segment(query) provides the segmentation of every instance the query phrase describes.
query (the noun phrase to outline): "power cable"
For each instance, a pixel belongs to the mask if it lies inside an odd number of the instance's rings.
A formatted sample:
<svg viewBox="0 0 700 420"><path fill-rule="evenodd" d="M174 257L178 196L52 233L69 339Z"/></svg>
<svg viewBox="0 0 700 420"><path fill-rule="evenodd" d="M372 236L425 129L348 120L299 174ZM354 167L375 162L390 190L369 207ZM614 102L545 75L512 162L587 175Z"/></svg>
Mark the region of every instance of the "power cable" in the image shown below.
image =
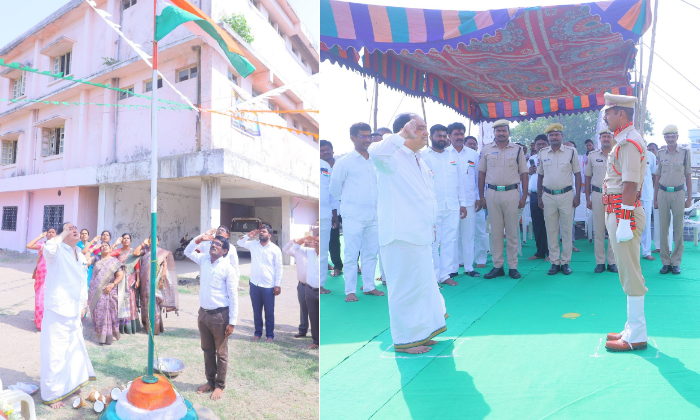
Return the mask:
<svg viewBox="0 0 700 420"><path fill-rule="evenodd" d="M674 67L668 62L659 55L658 53L654 52L655 57L656 56L668 65L676 72L693 86L700 91L700 87L696 85L681 73ZM645 43L644 45L648 48L649 48Z"/></svg>
<svg viewBox="0 0 700 420"><path fill-rule="evenodd" d="M694 5L684 0L679 0L682 1L684 3L685 3L699 10L700 10L700 7Z"/></svg>
<svg viewBox="0 0 700 420"><path fill-rule="evenodd" d="M680 105L684 108L694 116L700 120L700 116L697 115L692 111L665 91L655 83L654 82L650 82L651 84L660 90Z"/></svg>
<svg viewBox="0 0 700 420"><path fill-rule="evenodd" d="M652 88L655 93L662 99L672 106L676 111L687 119L692 123L698 125L698 124L689 117L682 112L672 103L662 95L654 88Z"/></svg>

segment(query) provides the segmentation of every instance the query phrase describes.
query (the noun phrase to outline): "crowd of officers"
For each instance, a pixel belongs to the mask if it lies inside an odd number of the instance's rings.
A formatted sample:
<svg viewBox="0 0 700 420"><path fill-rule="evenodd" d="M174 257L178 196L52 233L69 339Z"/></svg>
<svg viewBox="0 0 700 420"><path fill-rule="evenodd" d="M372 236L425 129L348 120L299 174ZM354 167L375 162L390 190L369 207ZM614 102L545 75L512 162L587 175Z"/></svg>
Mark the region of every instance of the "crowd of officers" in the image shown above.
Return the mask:
<svg viewBox="0 0 700 420"><path fill-rule="evenodd" d="M580 204L583 189L587 208L592 212L595 260L594 273L618 272L611 244L605 247L606 230L603 197L605 193L604 179L608 166L608 156L615 143L613 133L606 129L598 133L600 148L596 150L593 141L586 140L587 156L580 158L573 142L565 140L564 128L560 123L551 124L532 142L529 155L525 146L510 141L509 121L500 119L493 124L494 142L484 145L479 155L476 137L465 135L464 124L434 125L430 128L430 145L420 154L432 173L434 194L438 204L433 251L433 263L437 282L454 286L459 265L463 265L465 274L471 277L481 276L473 267L484 267L486 260L486 222L490 223L493 269L483 276L488 279L506 275L504 267L507 258L509 277L521 278L518 268L520 210L527 205L528 194L537 252L530 259L548 258L552 265L547 274L572 274L570 264L574 243L574 211ZM354 150L338 159L334 158L332 143L321 140L321 212L330 216L324 233L322 216L321 263L327 264L329 248L333 265L331 276L338 276L344 269L346 301L355 301L359 258L362 273L364 294L383 296L374 286L374 275L377 264L382 265L378 255L377 200L378 193L376 172L368 153L369 146L392 131L384 128L372 133L368 123L356 123L349 128ZM692 204L691 161L689 150L678 147L678 129L670 124L663 131L666 146L660 149L653 143L648 144L649 158L643 187L638 194L647 214L653 213L656 223L655 245L660 251L662 263L661 273L679 274L683 245L683 210ZM642 257L651 260L651 223L647 223L642 240ZM339 229L342 220L345 245L344 259L340 258ZM326 276L322 276L321 293L328 293L324 286ZM669 243L672 230L673 253Z"/></svg>

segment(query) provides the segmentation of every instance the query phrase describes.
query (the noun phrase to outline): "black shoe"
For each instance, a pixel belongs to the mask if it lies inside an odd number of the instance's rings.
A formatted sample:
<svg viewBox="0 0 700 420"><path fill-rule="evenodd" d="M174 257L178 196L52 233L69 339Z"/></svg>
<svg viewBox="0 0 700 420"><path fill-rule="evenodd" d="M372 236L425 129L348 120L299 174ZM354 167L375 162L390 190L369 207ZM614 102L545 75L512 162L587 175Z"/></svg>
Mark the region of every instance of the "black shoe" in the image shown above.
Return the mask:
<svg viewBox="0 0 700 420"><path fill-rule="evenodd" d="M472 271L466 272L465 275L472 277L479 277L481 276L480 273L477 272L473 270Z"/></svg>
<svg viewBox="0 0 700 420"><path fill-rule="evenodd" d="M573 272L572 271L569 266L569 264L562 264L561 266L561 270L565 275L569 275Z"/></svg>
<svg viewBox="0 0 700 420"><path fill-rule="evenodd" d="M451 273L449 274L450 278L454 278L458 276L458 274L456 271L455 273Z"/></svg>
<svg viewBox="0 0 700 420"><path fill-rule="evenodd" d="M560 265L552 264L552 265L547 274L549 275L553 275L557 274L560 270L561 266Z"/></svg>
<svg viewBox="0 0 700 420"><path fill-rule="evenodd" d="M660 271L661 274L667 274L672 271L672 266L670 265L663 265L661 270Z"/></svg>
<svg viewBox="0 0 700 420"><path fill-rule="evenodd" d="M504 276L505 274L503 267L499 267L499 268L494 267L491 271L484 276L485 279L492 279L492 278Z"/></svg>
<svg viewBox="0 0 700 420"><path fill-rule="evenodd" d="M302 334L303 333L298 333L294 335L294 338L298 338L305 337L308 335L306 333Z"/></svg>
<svg viewBox="0 0 700 420"><path fill-rule="evenodd" d="M612 272L613 273L618 273L618 269L616 265L617 264L608 264L608 271Z"/></svg>
<svg viewBox="0 0 700 420"><path fill-rule="evenodd" d="M597 264L595 270L594 268L594 273L603 273L601 272L605 271L605 264Z"/></svg>
<svg viewBox="0 0 700 420"><path fill-rule="evenodd" d="M680 274L681 272L680 267L678 266L673 266L672 269L672 274Z"/></svg>
<svg viewBox="0 0 700 420"><path fill-rule="evenodd" d="M521 278L521 274L519 273L517 269L509 269L509 276L514 279L517 279Z"/></svg>

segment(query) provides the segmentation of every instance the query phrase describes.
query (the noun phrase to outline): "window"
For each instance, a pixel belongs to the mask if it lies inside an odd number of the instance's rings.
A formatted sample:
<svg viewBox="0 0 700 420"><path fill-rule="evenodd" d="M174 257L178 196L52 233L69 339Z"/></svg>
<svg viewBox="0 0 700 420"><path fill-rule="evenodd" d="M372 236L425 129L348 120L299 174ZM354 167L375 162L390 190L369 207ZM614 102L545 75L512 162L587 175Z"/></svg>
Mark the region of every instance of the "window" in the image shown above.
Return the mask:
<svg viewBox="0 0 700 420"><path fill-rule="evenodd" d="M137 1L138 0L122 0L122 9L125 10L132 6L136 5Z"/></svg>
<svg viewBox="0 0 700 420"><path fill-rule="evenodd" d="M268 100L267 102L268 108L272 111L276 111L278 110L275 104L272 102Z"/></svg>
<svg viewBox="0 0 700 420"><path fill-rule="evenodd" d="M64 54L54 58L54 73L63 73L64 76L71 74L72 67L71 65L72 55L72 51L69 51Z"/></svg>
<svg viewBox="0 0 700 420"><path fill-rule="evenodd" d="M275 24L273 20L269 17L268 18L268 23L274 28L275 28Z"/></svg>
<svg viewBox="0 0 700 420"><path fill-rule="evenodd" d="M17 220L18 206L11 206L9 207L3 207L2 226L2 231L16 231Z"/></svg>
<svg viewBox="0 0 700 420"><path fill-rule="evenodd" d="M258 1L256 0L249 0L249 4L254 8L257 9L259 9Z"/></svg>
<svg viewBox="0 0 700 420"><path fill-rule="evenodd" d="M236 85L239 86L238 81L238 76L235 74L229 69L228 71L228 75L227 76L229 81L230 81Z"/></svg>
<svg viewBox="0 0 700 420"><path fill-rule="evenodd" d="M277 25L276 29L279 36L284 40L285 38L285 36L281 29L279 25Z"/></svg>
<svg viewBox="0 0 700 420"><path fill-rule="evenodd" d="M15 99L19 98L25 95L26 74L24 71L18 78L12 80L13 91L12 92L12 98Z"/></svg>
<svg viewBox="0 0 700 420"><path fill-rule="evenodd" d="M153 90L152 87L152 79L145 82L145 86L144 91L146 92L150 92ZM162 78L159 77L157 83L157 88L159 89L163 87L163 83Z"/></svg>
<svg viewBox="0 0 700 420"><path fill-rule="evenodd" d="M251 94L252 92L252 97L256 97L260 95L260 91L259 93L256 89L252 88Z"/></svg>
<svg viewBox="0 0 700 420"><path fill-rule="evenodd" d="M189 68L183 69L177 72L177 81L180 82L188 80L193 78L197 78L198 72L197 66L194 66Z"/></svg>
<svg viewBox="0 0 700 420"><path fill-rule="evenodd" d="M292 53L297 56L299 56L299 53L297 49L293 46L292 47Z"/></svg>
<svg viewBox="0 0 700 420"><path fill-rule="evenodd" d="M119 92L119 98L120 100L124 100L134 96L133 94L134 92L134 87L133 85L129 87L121 88L126 91L128 92Z"/></svg>
<svg viewBox="0 0 700 420"><path fill-rule="evenodd" d="M46 128L42 129L42 156L51 156L58 155L62 154L63 150L65 129L64 127L60 127L56 128Z"/></svg>
<svg viewBox="0 0 700 420"><path fill-rule="evenodd" d="M64 205L50 205L44 206L43 229L43 233L50 228L56 228L56 229L64 223L63 217L64 211Z"/></svg>
<svg viewBox="0 0 700 420"><path fill-rule="evenodd" d="M1 159L0 164L5 165L10 165L16 163L18 142L17 140L11 140L7 141L2 141L2 148Z"/></svg>

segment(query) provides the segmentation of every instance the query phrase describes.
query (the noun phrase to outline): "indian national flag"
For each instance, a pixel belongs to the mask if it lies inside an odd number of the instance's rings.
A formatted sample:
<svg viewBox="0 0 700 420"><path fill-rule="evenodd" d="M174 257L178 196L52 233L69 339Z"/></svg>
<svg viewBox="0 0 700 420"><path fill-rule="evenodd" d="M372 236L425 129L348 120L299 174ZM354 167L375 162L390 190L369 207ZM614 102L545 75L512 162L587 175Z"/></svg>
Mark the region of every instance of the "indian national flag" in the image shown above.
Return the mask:
<svg viewBox="0 0 700 420"><path fill-rule="evenodd" d="M212 19L195 6L186 0L158 0L155 21L155 40L159 41L180 25L184 24L193 34L203 36L206 41L215 40L223 53L242 77L246 77L254 71L255 67L244 57L243 53L232 37L223 29L218 26ZM212 42L207 43L216 47Z"/></svg>

